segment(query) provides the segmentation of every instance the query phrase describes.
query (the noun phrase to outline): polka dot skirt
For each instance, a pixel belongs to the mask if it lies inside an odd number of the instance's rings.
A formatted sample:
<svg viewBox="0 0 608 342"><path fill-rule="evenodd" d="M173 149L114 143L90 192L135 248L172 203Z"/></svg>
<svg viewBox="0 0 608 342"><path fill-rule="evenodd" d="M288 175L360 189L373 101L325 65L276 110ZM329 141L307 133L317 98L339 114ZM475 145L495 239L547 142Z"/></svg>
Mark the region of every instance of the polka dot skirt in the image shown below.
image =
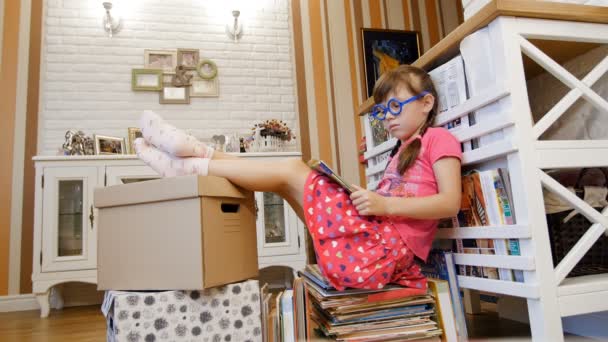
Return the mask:
<svg viewBox="0 0 608 342"><path fill-rule="evenodd" d="M344 189L327 177L312 171L307 178L304 193L303 205L306 223L312 237L318 265L333 287L339 290L349 287L354 288L375 289L382 288L389 283L395 283L408 287L421 289L426 287L426 278L421 274L419 266L414 262L414 254L405 244L389 219L384 217L360 216Z"/></svg>

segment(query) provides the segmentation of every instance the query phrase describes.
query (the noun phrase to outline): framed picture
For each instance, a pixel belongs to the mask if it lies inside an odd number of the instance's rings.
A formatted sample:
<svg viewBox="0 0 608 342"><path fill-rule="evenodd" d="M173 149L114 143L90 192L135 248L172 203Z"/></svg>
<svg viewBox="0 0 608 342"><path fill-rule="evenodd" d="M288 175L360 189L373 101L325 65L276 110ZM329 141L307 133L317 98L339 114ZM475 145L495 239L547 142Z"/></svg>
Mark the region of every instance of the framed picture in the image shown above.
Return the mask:
<svg viewBox="0 0 608 342"><path fill-rule="evenodd" d="M206 79L208 80L212 79L216 77L218 72L216 64L212 61L208 59L202 59L198 64L196 69L198 74L202 79Z"/></svg>
<svg viewBox="0 0 608 342"><path fill-rule="evenodd" d="M143 137L142 133L140 129L141 128L133 127L129 127L128 130L128 148L127 150L129 154L135 154L134 146L133 144L135 140L135 139Z"/></svg>
<svg viewBox="0 0 608 342"><path fill-rule="evenodd" d="M158 91L162 89L163 81L163 71L160 69L132 69L132 91Z"/></svg>
<svg viewBox="0 0 608 342"><path fill-rule="evenodd" d="M161 104L189 104L190 100L189 87L175 87L170 83L165 83L163 88L160 93L159 102Z"/></svg>
<svg viewBox="0 0 608 342"><path fill-rule="evenodd" d="M95 149L95 153L98 155L126 154L125 145L125 138L107 136L99 135L94 135Z"/></svg>
<svg viewBox="0 0 608 342"><path fill-rule="evenodd" d="M366 86L368 97L371 97L374 85L381 74L402 64L411 64L419 58L420 54L419 32L413 31L373 29L368 29L362 28L362 32L364 63L365 68Z"/></svg>
<svg viewBox="0 0 608 342"><path fill-rule="evenodd" d="M219 97L219 92L218 77L210 80L203 79L198 77L194 77L192 81L190 93L190 97Z"/></svg>
<svg viewBox="0 0 608 342"><path fill-rule="evenodd" d="M196 70L199 62L199 49L177 49L177 61L178 65L183 65L186 70Z"/></svg>
<svg viewBox="0 0 608 342"><path fill-rule="evenodd" d="M165 73L174 73L177 65L177 50L157 50L146 49L144 52L144 64L145 68L152 69L161 69Z"/></svg>

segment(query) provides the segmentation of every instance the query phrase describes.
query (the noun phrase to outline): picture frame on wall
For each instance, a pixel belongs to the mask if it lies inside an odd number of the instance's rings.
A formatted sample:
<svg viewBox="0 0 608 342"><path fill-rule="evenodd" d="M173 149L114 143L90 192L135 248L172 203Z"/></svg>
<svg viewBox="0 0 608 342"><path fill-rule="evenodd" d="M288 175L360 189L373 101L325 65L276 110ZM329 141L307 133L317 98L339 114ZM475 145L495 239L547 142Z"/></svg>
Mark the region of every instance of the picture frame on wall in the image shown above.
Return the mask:
<svg viewBox="0 0 608 342"><path fill-rule="evenodd" d="M219 88L218 77L210 80L203 79L199 77L194 77L191 82L190 97L219 97Z"/></svg>
<svg viewBox="0 0 608 342"><path fill-rule="evenodd" d="M176 87L169 83L165 83L162 89L159 94L159 104L190 104L190 87Z"/></svg>
<svg viewBox="0 0 608 342"><path fill-rule="evenodd" d="M183 65L186 70L196 70L199 62L199 49L177 49L177 65Z"/></svg>
<svg viewBox="0 0 608 342"><path fill-rule="evenodd" d="M216 65L212 60L208 59L203 59L199 61L199 62L196 69L198 74L200 78L204 79L209 80L216 78L218 73L218 70Z"/></svg>
<svg viewBox="0 0 608 342"><path fill-rule="evenodd" d="M125 145L125 139L120 137L116 137L100 135L94 135L95 154L100 155L117 155L126 154Z"/></svg>
<svg viewBox="0 0 608 342"><path fill-rule="evenodd" d="M135 139L139 138L143 138L143 135L140 128L136 127L129 127L128 130L128 146L127 150L129 154L135 154L134 145L134 143Z"/></svg>
<svg viewBox="0 0 608 342"><path fill-rule="evenodd" d="M132 91L158 91L162 89L163 81L163 71L160 69L132 69Z"/></svg>
<svg viewBox="0 0 608 342"><path fill-rule="evenodd" d="M175 73L175 69L178 65L177 58L177 50L160 50L144 49L144 64L145 68L152 69L159 69L163 70L163 73L171 74Z"/></svg>
<svg viewBox="0 0 608 342"><path fill-rule="evenodd" d="M411 64L419 58L420 54L420 36L417 31L397 30L375 29L362 28L361 30L364 61L367 97L371 97L374 85L381 74L402 64Z"/></svg>

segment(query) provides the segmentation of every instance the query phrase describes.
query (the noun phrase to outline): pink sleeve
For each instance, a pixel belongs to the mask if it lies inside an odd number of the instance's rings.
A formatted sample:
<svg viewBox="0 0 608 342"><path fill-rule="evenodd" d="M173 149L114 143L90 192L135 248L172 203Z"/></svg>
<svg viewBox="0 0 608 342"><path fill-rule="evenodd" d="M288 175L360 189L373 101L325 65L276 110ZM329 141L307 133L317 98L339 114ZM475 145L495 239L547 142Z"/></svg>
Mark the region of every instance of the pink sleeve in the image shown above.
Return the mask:
<svg viewBox="0 0 608 342"><path fill-rule="evenodd" d="M462 161L462 152L460 143L449 131L443 128L436 128L429 132L430 134L427 147L431 165L432 165L439 159L447 157L455 157Z"/></svg>

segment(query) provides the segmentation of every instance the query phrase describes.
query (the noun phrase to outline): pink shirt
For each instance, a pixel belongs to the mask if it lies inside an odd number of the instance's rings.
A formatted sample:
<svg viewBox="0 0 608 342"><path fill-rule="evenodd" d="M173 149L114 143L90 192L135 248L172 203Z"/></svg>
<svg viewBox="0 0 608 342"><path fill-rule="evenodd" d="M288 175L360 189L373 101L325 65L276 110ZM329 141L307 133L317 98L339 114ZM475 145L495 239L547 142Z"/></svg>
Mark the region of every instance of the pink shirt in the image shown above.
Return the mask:
<svg viewBox="0 0 608 342"><path fill-rule="evenodd" d="M451 157L462 158L462 152L460 142L444 128L428 128L421 141L421 149L414 165L409 168L402 177L397 170L399 155L410 142L421 137L417 136L411 138L400 146L399 151L391 158L376 192L382 196L423 197L438 194L438 187L432 165L438 160L445 157ZM407 246L412 249L415 255L423 260L426 260L437 229L438 220L430 219L419 219L390 217L393 223Z"/></svg>

